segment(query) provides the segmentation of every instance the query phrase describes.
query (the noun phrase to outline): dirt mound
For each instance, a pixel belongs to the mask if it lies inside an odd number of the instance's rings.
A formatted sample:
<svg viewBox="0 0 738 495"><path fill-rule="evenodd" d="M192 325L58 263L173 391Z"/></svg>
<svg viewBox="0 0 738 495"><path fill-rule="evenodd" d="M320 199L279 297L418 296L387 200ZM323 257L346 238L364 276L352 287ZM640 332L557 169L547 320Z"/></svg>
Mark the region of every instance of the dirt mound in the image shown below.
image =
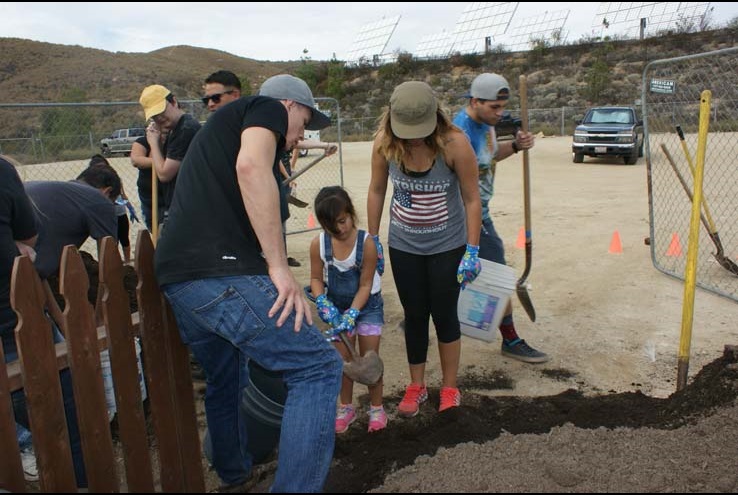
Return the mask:
<svg viewBox="0 0 738 495"><path fill-rule="evenodd" d="M738 395L738 351L728 347L724 356L705 366L686 388L664 399L653 398L637 392L585 397L578 392L570 390L555 396L533 398L517 397L490 397L465 391L460 409L451 413L437 414L438 390L430 390L429 404L422 405L419 415L411 419L397 418L394 409L390 409L392 419L386 430L369 436L366 431L366 418L361 419L345 434L337 438L334 461L326 486L326 492L365 492L380 486L389 474L414 463L419 456L434 456L440 448L449 448L466 442L483 443L497 439L502 434L541 434L568 424L585 429L645 428L673 430L713 414L717 408L731 405ZM489 377L487 390L498 389L501 381L499 374ZM486 389L483 377L474 378L474 387L480 390ZM387 397L385 404L396 405L402 397ZM511 465L521 464L521 459L509 459ZM454 471L449 464L444 470ZM432 472L426 472L429 477L434 477ZM468 386L460 383L462 390Z"/></svg>

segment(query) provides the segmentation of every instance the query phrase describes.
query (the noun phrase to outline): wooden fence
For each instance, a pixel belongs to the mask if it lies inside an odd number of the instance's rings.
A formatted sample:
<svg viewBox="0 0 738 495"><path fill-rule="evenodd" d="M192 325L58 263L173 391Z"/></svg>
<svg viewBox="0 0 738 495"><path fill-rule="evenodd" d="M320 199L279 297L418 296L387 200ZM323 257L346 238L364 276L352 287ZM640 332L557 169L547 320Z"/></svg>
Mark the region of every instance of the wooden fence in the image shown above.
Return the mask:
<svg viewBox="0 0 738 495"><path fill-rule="evenodd" d="M16 435L10 393L21 388L25 391L42 492L77 492L65 418L58 370L69 367L72 373L74 396L90 492L117 492L123 489L132 492L204 492L205 488L188 353L180 339L173 315L155 280L153 265L154 248L148 232L142 230L137 239L135 266L138 277L137 294L139 313L130 314L128 297L123 284L123 266L114 238L103 239L99 265L99 289L103 291L104 325L96 328L93 308L87 299L89 281L80 254L74 246L65 247L61 262L59 291L66 300L61 326L66 342L54 345L50 324L43 312L44 296L41 282L30 259L24 255L16 258L11 281L11 303L20 318L15 331L19 360L0 369L0 489L16 492L26 492ZM110 359L118 413L120 447L125 473L118 472L107 411L99 351L110 349ZM141 396L134 338L140 336L154 439L149 439ZM151 459L158 454L158 463Z"/></svg>

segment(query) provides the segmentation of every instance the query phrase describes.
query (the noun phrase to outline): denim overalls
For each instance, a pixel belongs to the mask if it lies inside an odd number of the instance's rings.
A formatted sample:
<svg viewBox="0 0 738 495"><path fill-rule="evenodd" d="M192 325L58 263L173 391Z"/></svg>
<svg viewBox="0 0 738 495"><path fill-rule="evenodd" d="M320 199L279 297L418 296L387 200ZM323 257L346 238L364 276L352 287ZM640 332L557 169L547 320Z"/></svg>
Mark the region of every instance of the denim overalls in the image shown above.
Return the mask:
<svg viewBox="0 0 738 495"><path fill-rule="evenodd" d="M364 230L358 230L356 246L356 257L354 266L347 271L343 272L333 265L333 260L331 238L326 232L323 236L325 261L327 276L327 297L338 308L341 313L350 308L359 287L363 257L363 251L366 234ZM357 328L362 323L374 325L384 325L383 310L383 300L380 291L375 294L371 294L357 320Z"/></svg>

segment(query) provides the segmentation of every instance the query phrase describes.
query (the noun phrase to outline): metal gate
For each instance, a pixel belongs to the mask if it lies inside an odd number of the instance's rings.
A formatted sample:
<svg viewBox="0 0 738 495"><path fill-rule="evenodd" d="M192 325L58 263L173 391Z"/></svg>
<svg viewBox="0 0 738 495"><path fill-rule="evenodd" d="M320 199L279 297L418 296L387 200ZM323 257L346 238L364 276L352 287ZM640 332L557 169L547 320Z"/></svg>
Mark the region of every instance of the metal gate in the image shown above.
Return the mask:
<svg viewBox="0 0 738 495"><path fill-rule="evenodd" d="M648 64L643 73L642 97L646 136L652 260L658 270L683 280L685 275L691 204L688 192L693 192L693 177L690 164L696 165L697 139L701 91L708 90L713 92L703 178L703 224L700 229L697 275L697 286L738 302L738 276L717 261L718 245L707 232L717 232L726 259L733 263L738 262L738 47L706 53L655 61ZM683 140L676 129L682 129Z"/></svg>

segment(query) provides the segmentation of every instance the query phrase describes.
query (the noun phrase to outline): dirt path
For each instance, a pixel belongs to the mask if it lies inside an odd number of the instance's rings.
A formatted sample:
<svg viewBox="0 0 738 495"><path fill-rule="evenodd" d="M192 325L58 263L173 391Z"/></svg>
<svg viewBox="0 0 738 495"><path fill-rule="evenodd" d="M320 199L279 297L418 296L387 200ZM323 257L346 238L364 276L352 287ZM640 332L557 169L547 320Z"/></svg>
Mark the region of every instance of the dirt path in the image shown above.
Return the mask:
<svg viewBox="0 0 738 495"><path fill-rule="evenodd" d="M470 370L500 370L511 378L513 388L499 393L526 396L552 395L572 387L586 393L641 391L649 396L665 397L675 390L677 356L682 315L683 283L664 275L652 266L650 248L643 243L649 232L648 203L645 158L632 167L613 161L587 159L584 164L572 164L569 137L538 139L531 156L533 262L529 292L537 313L537 322L531 322L514 299L515 322L521 336L553 357L545 366L528 365L500 356L498 340L489 344L463 337L460 375ZM738 342L738 306L735 302L698 289L695 299L692 350L690 365L691 375L721 354L723 344ZM495 195L491 204L497 230L505 242L507 261L520 275L524 266L524 251L514 246L523 223L521 158L514 156L498 164ZM397 327L402 315L388 262L383 284L387 324L383 335L381 353L386 365L385 382L388 391L406 385L408 375L402 334ZM370 173L370 143L344 143L343 150L345 184L354 199L362 226L366 226L365 205ZM314 232L288 236L289 253L305 263L294 272L302 280L309 280L308 247ZM432 339L427 374L428 385L438 385L440 378L435 339ZM611 238L617 230L622 242L623 254L608 254ZM382 238L386 241L387 213L382 218ZM544 369L561 371L557 373L541 373Z"/></svg>

